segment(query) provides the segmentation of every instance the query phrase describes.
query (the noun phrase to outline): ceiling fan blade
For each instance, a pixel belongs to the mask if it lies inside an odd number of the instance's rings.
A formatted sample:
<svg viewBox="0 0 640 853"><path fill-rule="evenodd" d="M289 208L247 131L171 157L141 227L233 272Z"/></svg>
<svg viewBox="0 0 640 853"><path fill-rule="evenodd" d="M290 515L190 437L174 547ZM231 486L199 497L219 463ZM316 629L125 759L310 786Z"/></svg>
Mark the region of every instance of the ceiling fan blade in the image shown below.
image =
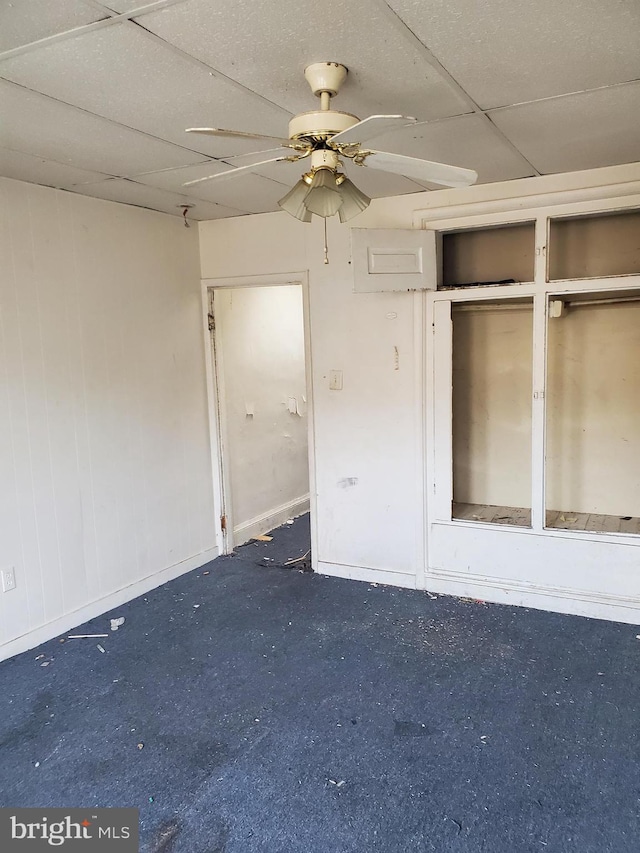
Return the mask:
<svg viewBox="0 0 640 853"><path fill-rule="evenodd" d="M272 156L277 158L285 156L295 156L297 154L285 155L281 148L263 149L258 151L224 157L224 162L235 167L251 164L255 162L263 162Z"/></svg>
<svg viewBox="0 0 640 853"><path fill-rule="evenodd" d="M478 176L474 170L392 153L379 151L373 151L365 158L364 165L374 169L395 173L411 178L448 187L464 187L472 184L477 180Z"/></svg>
<svg viewBox="0 0 640 853"><path fill-rule="evenodd" d="M235 177L240 174L247 173L254 171L266 164L289 159L287 155L279 153L278 155L261 161L238 167L229 169L212 175L184 183L183 186L191 186L203 182L214 180L223 180Z"/></svg>
<svg viewBox="0 0 640 853"><path fill-rule="evenodd" d="M283 146L291 147L293 141L287 138L277 137L258 133L254 133L216 128L187 128L186 133L196 133L204 135L232 138L245 139L263 139L272 142L276 142Z"/></svg>
<svg viewBox="0 0 640 853"><path fill-rule="evenodd" d="M354 125L346 130L336 134L331 138L331 142L346 143L364 142L386 132L417 123L417 119L399 115L372 115Z"/></svg>

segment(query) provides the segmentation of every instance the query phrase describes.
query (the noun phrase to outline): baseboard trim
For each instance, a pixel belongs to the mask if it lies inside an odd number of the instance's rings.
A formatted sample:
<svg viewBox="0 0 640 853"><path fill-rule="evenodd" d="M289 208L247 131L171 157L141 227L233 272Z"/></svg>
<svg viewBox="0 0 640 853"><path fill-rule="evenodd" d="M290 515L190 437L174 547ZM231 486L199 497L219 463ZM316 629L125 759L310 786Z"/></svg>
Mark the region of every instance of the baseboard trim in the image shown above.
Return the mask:
<svg viewBox="0 0 640 853"><path fill-rule="evenodd" d="M253 518L234 527L234 547L245 543L256 536L261 535L282 525L289 519L309 511L310 497L308 494L280 505L259 516Z"/></svg>
<svg viewBox="0 0 640 853"><path fill-rule="evenodd" d="M319 561L316 570L319 574L366 582L413 589L416 589L416 575L409 573L389 571L349 565Z"/></svg>
<svg viewBox="0 0 640 853"><path fill-rule="evenodd" d="M218 547L213 547L135 582L34 629L0 646L0 661L27 651L68 631L162 585L167 582L202 566L219 556Z"/></svg>
<svg viewBox="0 0 640 853"><path fill-rule="evenodd" d="M494 603L498 603L619 622L636 625L640 623L640 599L560 587L549 587L525 583L511 579L499 579L470 574L462 574L440 570L431 570L426 573L425 580L426 589L431 592L479 599Z"/></svg>

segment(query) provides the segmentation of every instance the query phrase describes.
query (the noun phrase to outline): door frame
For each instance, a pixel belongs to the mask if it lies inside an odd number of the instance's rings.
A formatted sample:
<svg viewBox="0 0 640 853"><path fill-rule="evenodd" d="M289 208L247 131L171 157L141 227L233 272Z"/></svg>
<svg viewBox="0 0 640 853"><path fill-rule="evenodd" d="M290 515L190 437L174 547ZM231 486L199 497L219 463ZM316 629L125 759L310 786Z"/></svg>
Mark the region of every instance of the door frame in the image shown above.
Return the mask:
<svg viewBox="0 0 640 853"><path fill-rule="evenodd" d="M233 521L229 498L230 492L230 479L226 448L228 444L223 400L224 390L224 381L221 370L223 355L216 343L213 291L228 288L270 287L295 285L302 287L307 411L307 431L308 447L312 569L316 571L317 553L316 473L315 438L313 410L313 380L311 348L311 328L309 304L309 281L308 270L259 275L201 279L202 310L204 334L208 408L215 517L216 543L221 554L232 553L234 546Z"/></svg>

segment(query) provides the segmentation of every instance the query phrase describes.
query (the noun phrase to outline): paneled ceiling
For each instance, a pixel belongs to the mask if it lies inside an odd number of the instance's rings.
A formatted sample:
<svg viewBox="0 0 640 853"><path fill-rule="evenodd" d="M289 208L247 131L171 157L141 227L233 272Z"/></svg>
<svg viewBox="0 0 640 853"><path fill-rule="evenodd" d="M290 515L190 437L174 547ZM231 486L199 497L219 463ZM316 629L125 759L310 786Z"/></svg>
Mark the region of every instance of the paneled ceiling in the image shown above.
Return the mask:
<svg viewBox="0 0 640 853"><path fill-rule="evenodd" d="M232 156L251 154L257 145L184 134L188 126L217 126L284 136L292 114L318 107L302 74L305 65L322 60L338 61L349 67L349 76L333 107L364 117L376 113L401 113L418 117L420 124L376 138L375 148L474 168L483 183L640 161L640 4L635 0L527 0L361 0L355 3L344 0L159 0L144 5L138 0L0 0L0 175L179 215L188 203L192 219L210 219L277 210L277 201L300 176L300 164L274 164L236 180L184 188L183 182L227 169ZM351 166L351 175L367 194L377 197L421 191L426 187L401 177Z"/></svg>

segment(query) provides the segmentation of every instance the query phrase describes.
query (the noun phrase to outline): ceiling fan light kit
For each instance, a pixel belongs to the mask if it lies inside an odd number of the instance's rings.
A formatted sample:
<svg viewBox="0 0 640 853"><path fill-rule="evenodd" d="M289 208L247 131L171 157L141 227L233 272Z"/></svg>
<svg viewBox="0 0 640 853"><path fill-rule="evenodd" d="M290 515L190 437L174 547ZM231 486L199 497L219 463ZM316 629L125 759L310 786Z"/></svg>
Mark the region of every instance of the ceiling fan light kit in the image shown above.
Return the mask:
<svg viewBox="0 0 640 853"><path fill-rule="evenodd" d="M331 109L331 98L336 96L348 73L345 66L335 62L319 62L308 66L303 73L314 94L320 98L320 109L299 114L290 120L288 139L216 128L189 128L188 132L231 138L256 139L279 145L282 150L264 152L266 159L189 182L185 186L206 181L222 180L259 169L266 164L282 161L296 162L310 157L312 167L278 203L283 210L303 222L310 222L313 214L326 218L337 214L343 224L369 206L370 199L355 186L340 169L345 159L357 165L400 174L414 179L451 187L467 186L477 181L477 175L473 170L365 148L365 142L388 131L415 124L415 118L398 115L373 115L361 121L354 115Z"/></svg>
<svg viewBox="0 0 640 853"><path fill-rule="evenodd" d="M346 222L367 208L370 203L370 198L355 186L351 180L346 177L339 185L342 198L342 204L338 211L339 218L342 224Z"/></svg>
<svg viewBox="0 0 640 853"><path fill-rule="evenodd" d="M309 190L309 182L305 180L306 176L297 182L294 186L278 203L280 207L292 216L303 222L311 222L312 216L311 212L305 207L304 200Z"/></svg>
<svg viewBox="0 0 640 853"><path fill-rule="evenodd" d="M336 214L342 205L342 198L337 186L337 174L332 168L322 166L315 170L310 187L303 202L307 210L321 217L327 218Z"/></svg>

